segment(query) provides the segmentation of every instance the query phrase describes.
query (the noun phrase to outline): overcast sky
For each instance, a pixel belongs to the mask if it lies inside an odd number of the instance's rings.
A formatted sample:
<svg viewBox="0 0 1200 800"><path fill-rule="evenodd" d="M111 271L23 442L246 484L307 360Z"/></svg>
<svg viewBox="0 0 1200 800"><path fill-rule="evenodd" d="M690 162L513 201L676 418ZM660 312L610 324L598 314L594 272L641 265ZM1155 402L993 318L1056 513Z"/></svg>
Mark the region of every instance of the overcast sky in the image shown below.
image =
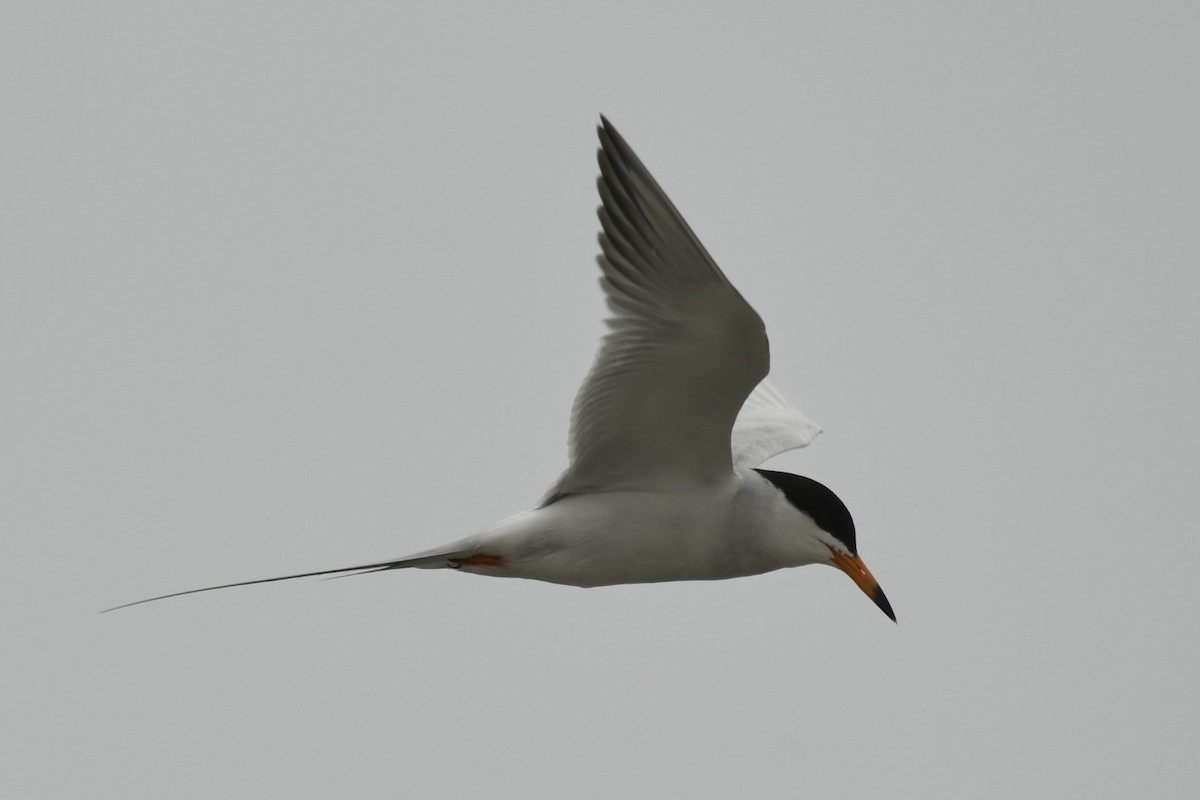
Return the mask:
<svg viewBox="0 0 1200 800"><path fill-rule="evenodd" d="M599 4L303 3L10 3L1 28L0 327L0 626L0 795L13 798L771 797L863 798L1196 797L1200 657L1196 608L1200 261L1200 13L1192 3L658 3ZM860 551L897 609L896 627L838 571L816 566L727 582L582 589L423 571L286 583L187 597L100 616L99 609L163 592L400 556L468 534L533 504L564 466L568 408L602 331L595 244L595 124L603 111L623 133L769 328L775 382L827 431L809 448L769 462L834 487L855 514Z"/></svg>

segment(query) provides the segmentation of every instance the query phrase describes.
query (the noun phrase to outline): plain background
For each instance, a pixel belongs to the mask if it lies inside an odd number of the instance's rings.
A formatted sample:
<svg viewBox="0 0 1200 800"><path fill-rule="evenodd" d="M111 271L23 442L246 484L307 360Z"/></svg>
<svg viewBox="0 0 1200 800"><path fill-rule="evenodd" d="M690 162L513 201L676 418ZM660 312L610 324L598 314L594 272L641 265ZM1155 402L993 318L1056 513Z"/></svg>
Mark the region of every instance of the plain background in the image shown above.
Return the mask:
<svg viewBox="0 0 1200 800"><path fill-rule="evenodd" d="M0 793L8 798L653 797L1196 797L1200 656L1195 598L1200 229L1199 11L1189 3L612 3L8 3L1 32L0 267L0 531L3 538ZM814 567L736 581L584 590L427 571L288 583L190 597L99 616L101 608L172 590L394 557L467 534L534 503L564 465L568 407L603 329L595 265L595 124L601 111L623 132L769 327L776 382L827 431L813 446L770 463L829 483L855 512L861 551L899 613L895 627L837 571Z"/></svg>

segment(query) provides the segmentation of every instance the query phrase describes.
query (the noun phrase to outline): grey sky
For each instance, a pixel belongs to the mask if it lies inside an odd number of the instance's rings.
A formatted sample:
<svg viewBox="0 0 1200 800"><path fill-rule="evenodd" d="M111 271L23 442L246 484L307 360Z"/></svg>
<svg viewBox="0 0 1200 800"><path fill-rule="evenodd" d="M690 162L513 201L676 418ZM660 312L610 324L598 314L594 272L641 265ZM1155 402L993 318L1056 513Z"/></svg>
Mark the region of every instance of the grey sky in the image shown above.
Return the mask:
<svg viewBox="0 0 1200 800"><path fill-rule="evenodd" d="M2 235L0 239L0 511L3 638L0 795L7 797L833 797L1196 796L1200 658L1195 601L1200 234L1200 124L1196 6L1184 3L877 4L608 4L584 12L549 3L496 8L481 4L13 4L0 31ZM622 131L770 330L775 381L827 431L812 447L770 462L830 484L855 513L861 552L897 609L896 628L837 571L813 567L723 583L577 589L425 571L230 590L97 616L100 608L168 591L402 555L474 531L535 502L564 465L568 405L593 356L603 315L595 265L595 124L601 111Z"/></svg>

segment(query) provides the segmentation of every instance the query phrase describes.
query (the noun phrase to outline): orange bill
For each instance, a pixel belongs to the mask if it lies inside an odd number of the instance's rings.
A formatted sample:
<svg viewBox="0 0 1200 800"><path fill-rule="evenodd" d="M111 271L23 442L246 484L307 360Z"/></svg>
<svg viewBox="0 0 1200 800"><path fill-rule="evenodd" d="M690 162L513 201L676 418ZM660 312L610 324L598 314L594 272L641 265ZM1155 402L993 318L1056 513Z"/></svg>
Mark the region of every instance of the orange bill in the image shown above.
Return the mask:
<svg viewBox="0 0 1200 800"><path fill-rule="evenodd" d="M834 564L848 575L869 598L895 623L896 617L892 608L883 591L876 580L858 555L848 555L830 546Z"/></svg>

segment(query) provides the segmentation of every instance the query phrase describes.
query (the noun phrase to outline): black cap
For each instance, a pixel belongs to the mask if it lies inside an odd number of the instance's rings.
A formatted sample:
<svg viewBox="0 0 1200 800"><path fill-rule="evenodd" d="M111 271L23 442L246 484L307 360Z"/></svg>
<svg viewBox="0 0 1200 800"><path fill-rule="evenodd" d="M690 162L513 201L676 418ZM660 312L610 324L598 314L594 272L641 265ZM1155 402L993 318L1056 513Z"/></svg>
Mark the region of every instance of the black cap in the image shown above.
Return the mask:
<svg viewBox="0 0 1200 800"><path fill-rule="evenodd" d="M848 508L833 491L817 481L800 475L756 468L757 472L781 490L791 505L814 520L820 528L841 542L851 555L856 555L856 536L854 523Z"/></svg>

